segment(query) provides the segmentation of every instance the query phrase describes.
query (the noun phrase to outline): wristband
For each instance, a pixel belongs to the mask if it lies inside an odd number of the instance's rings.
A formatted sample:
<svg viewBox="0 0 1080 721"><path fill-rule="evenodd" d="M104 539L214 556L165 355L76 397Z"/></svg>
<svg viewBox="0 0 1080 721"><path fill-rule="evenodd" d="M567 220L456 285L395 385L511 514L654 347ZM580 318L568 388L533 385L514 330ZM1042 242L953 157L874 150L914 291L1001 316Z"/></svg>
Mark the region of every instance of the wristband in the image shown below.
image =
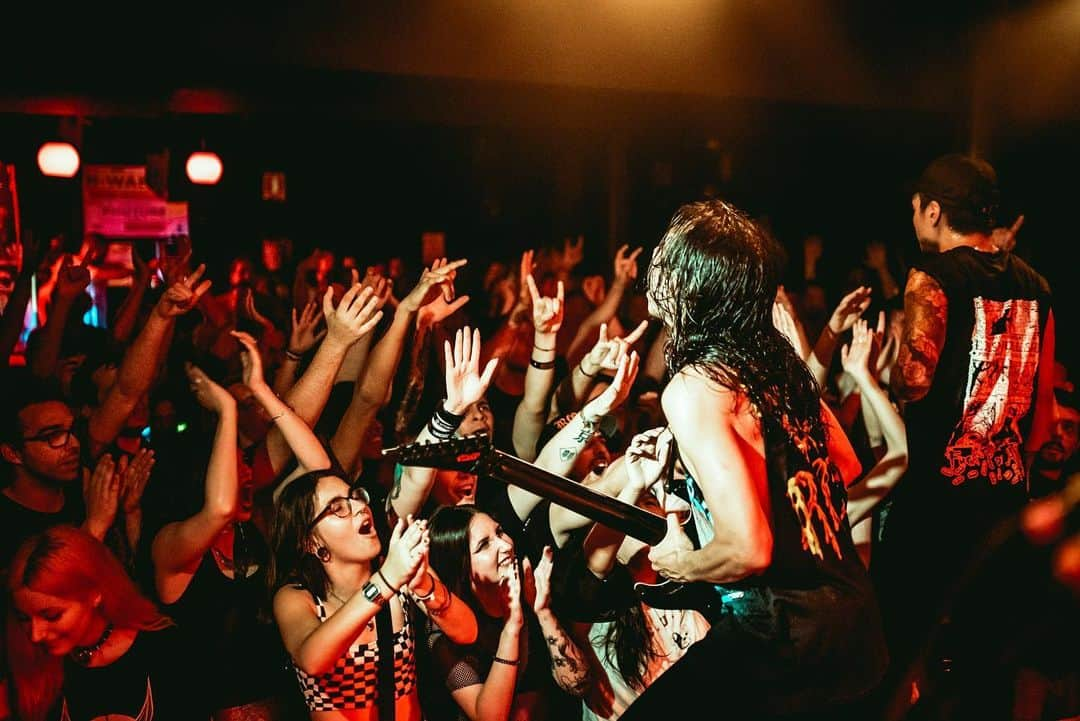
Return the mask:
<svg viewBox="0 0 1080 721"><path fill-rule="evenodd" d="M416 600L422 602L426 602L431 600L434 596L436 588L436 583L433 577L432 578L429 573L428 576L431 581L431 587L428 593L423 595L420 595L414 592L413 594Z"/></svg>
<svg viewBox="0 0 1080 721"><path fill-rule="evenodd" d="M519 665L520 660L508 660L494 655L493 660L494 662L501 663L506 665L515 667Z"/></svg>
<svg viewBox="0 0 1080 721"><path fill-rule="evenodd" d="M443 441L448 440L453 437L465 415L460 415L454 414L446 410L443 403L440 403L434 413L427 426L429 432L435 439Z"/></svg>
<svg viewBox="0 0 1080 721"><path fill-rule="evenodd" d="M286 357L290 360L297 362L299 362L303 359L303 355L286 348L285 353Z"/></svg>
<svg viewBox="0 0 1080 721"><path fill-rule="evenodd" d="M395 588L386 578L383 574L380 567L375 573L382 581L392 593L392 595L396 595L399 589Z"/></svg>
<svg viewBox="0 0 1080 721"><path fill-rule="evenodd" d="M582 374L589 378L595 378L599 373L599 372L592 374L587 373L584 369L583 365L580 362L578 368Z"/></svg>
<svg viewBox="0 0 1080 721"><path fill-rule="evenodd" d="M548 370L553 368L557 365L555 360L545 361L537 361L536 359L530 358L530 366L536 369L541 370Z"/></svg>

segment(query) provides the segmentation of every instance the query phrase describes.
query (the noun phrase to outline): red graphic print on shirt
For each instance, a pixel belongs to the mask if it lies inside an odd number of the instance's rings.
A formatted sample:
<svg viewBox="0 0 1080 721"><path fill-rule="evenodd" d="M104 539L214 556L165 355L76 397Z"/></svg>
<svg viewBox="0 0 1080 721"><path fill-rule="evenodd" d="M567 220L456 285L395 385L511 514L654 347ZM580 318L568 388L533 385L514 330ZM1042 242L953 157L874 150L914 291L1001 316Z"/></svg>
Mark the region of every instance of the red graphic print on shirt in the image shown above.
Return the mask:
<svg viewBox="0 0 1080 721"><path fill-rule="evenodd" d="M968 376L963 413L946 447L941 472L956 486L973 479L987 478L992 486L1004 481L1013 486L1025 479L1019 423L1030 408L1039 356L1039 323L1038 302L1034 300L993 301L979 297L974 299L975 324L973 328Z"/></svg>
<svg viewBox="0 0 1080 721"><path fill-rule="evenodd" d="M843 492L843 482L835 465L828 457L826 448L815 440L809 432L809 423L798 427L784 418L784 426L793 444L807 464L807 468L796 471L787 481L787 496L802 528L802 547L818 558L824 558L824 546L828 545L834 552L837 558L843 558L836 535L846 514ZM834 489L838 493L834 499Z"/></svg>

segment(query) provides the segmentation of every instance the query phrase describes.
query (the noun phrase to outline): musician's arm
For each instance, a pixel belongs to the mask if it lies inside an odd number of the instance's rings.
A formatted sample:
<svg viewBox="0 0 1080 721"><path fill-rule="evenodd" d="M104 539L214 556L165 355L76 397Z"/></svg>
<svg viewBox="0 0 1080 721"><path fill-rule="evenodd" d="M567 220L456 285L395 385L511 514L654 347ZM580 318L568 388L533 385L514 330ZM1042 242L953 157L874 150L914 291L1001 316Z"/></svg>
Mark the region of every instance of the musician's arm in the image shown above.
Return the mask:
<svg viewBox="0 0 1080 721"><path fill-rule="evenodd" d="M663 407L684 463L702 492L713 519L714 538L701 549L692 550L687 542L681 542L672 531L649 553L654 568L666 577L680 582L703 581L720 584L733 582L763 572L771 563L773 542L768 511L766 469L760 451L737 432L734 423L746 401L730 391L718 388L699 376L682 372L675 377L664 392Z"/></svg>
<svg viewBox="0 0 1080 721"><path fill-rule="evenodd" d="M947 313L947 298L941 286L929 275L922 271L912 270L908 278L904 298L905 320L896 365L889 376L894 396L903 401L912 401L921 399L926 395L932 382L945 340Z"/></svg>

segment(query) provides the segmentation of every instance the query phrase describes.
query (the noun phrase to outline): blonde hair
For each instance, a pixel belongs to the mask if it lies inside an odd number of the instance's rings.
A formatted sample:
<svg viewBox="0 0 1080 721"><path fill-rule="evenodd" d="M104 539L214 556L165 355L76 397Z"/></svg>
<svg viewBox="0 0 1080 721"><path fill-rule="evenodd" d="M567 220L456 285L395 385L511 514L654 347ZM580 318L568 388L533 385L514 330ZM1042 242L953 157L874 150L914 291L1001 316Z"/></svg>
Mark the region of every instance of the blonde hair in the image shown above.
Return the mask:
<svg viewBox="0 0 1080 721"><path fill-rule="evenodd" d="M10 594L22 588L88 604L96 596L101 597L97 611L116 628L155 632L173 624L172 620L160 612L153 602L142 595L119 561L103 543L81 529L61 524L23 541L16 553L9 568L8 583L7 653L15 692L14 696L18 718L30 721L43 719L59 695L63 684L63 660L50 655L30 639L24 626L16 619Z"/></svg>

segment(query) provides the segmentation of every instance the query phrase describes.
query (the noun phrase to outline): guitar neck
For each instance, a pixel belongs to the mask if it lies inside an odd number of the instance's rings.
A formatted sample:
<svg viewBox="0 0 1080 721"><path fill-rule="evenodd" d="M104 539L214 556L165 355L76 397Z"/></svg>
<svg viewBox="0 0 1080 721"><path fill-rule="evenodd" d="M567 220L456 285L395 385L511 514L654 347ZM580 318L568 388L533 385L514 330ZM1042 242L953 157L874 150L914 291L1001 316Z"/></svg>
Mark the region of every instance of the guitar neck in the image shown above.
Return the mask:
<svg viewBox="0 0 1080 721"><path fill-rule="evenodd" d="M612 497L598 492L511 455L493 448L489 455L480 463L485 473L508 484L515 485L570 510L622 532L650 545L658 543L666 534L666 522L664 518Z"/></svg>

